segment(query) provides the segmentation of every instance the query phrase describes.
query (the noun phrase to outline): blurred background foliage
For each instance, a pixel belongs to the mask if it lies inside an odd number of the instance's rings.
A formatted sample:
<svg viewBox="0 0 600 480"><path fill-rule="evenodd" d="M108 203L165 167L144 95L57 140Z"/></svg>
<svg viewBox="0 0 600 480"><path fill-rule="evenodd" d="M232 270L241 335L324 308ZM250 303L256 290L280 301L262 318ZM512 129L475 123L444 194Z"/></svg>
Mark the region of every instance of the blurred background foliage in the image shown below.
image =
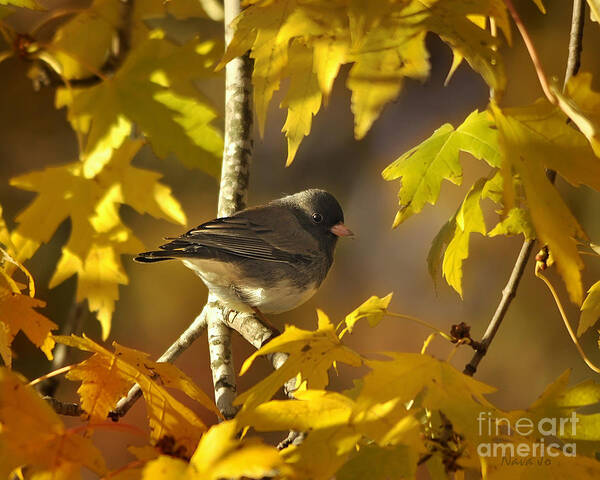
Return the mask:
<svg viewBox="0 0 600 480"><path fill-rule="evenodd" d="M327 312L335 324L372 294L382 296L393 290L392 311L418 316L445 330L462 320L472 327L473 338L480 338L498 302L521 244L521 238L486 238L474 234L465 268L464 301L442 281L436 290L426 268L426 257L432 237L452 214L474 180L487 172L466 154L461 154L465 175L462 188L444 182L437 208L428 207L392 232L391 226L396 210L397 185L381 180L382 169L446 121L456 126L475 108L484 109L488 99L487 85L463 62L447 87L442 85L452 60L450 49L431 35L427 39L433 72L425 84L408 80L398 100L388 106L362 141L354 141L348 89L344 88L347 66L336 80L330 102L314 120L312 134L305 139L292 166L285 168L286 140L280 130L286 113L277 107L283 95L277 93L269 111L264 139L256 138L249 197L250 206L312 186L332 191L344 208L347 225L357 234L353 241L340 241L333 269L316 295L299 309L271 318L281 329L286 322L314 330L317 306ZM523 408L567 368L573 367L573 383L593 376L576 353L546 287L534 275L531 260L516 298L476 377L500 389L489 398L502 409ZM0 106L0 204L11 229L15 218L34 195L9 186L7 179L31 171L76 160L78 143L63 111L54 109L54 89L46 87L36 92L27 76L28 63L15 58L0 63ZM208 293L203 283L181 264L166 262L150 267L123 260L131 283L121 289L109 340L159 356L201 309ZM200 171L189 170L173 159L158 160L149 147L144 147L134 164L161 172L188 215L190 228L215 216L219 183ZM515 2L533 38L547 73L562 80L567 54L571 4L560 0L546 0L547 14L542 16L531 1ZM56 323L63 324L72 307L76 283L75 276L52 290L46 287L70 230L68 220L27 264L37 281L38 297L49 303L43 312ZM404 320L388 318L375 330L361 324L344 342L361 353L390 350L418 352L429 331ZM526 105L541 95L535 72L520 39L514 36L514 46L504 52L509 82L503 105ZM594 243L600 243L599 199L586 186L576 190L559 179L556 185ZM123 218L149 249L158 246L163 237L180 234L185 230L122 207ZM212 389L205 336L183 355L177 364L208 392ZM41 352L19 335L13 346L16 356L13 367L32 379L47 372L50 366ZM46 12L20 11L4 20L23 34L55 9L87 6L86 2L45 1ZM169 20L161 26L176 38L186 39L196 32L220 35L220 24L204 20ZM600 71L600 28L586 25L581 71ZM223 73L199 85L218 108L223 104ZM239 379L238 391L244 391L271 370L265 360ZM332 382L332 389L348 388L358 372L342 366ZM254 349L234 334L234 354L237 368ZM600 265L591 259L584 274L585 286L600 278ZM584 349L597 358L597 333L592 330L582 338ZM435 339L429 352L444 359L450 353L447 343ZM83 330L94 339L100 339L100 325L89 315ZM463 347L451 361L461 371L473 351ZM66 399L73 395L74 385L63 382L57 396ZM140 401L126 421L134 423L145 415ZM61 20L49 22L40 33L48 39ZM578 309L569 303L567 312L574 326L579 316ZM567 304L564 286L553 271L550 275ZM123 454L113 444L115 465ZM487 204L487 214L492 218L491 204ZM72 351L68 363L77 359Z"/></svg>

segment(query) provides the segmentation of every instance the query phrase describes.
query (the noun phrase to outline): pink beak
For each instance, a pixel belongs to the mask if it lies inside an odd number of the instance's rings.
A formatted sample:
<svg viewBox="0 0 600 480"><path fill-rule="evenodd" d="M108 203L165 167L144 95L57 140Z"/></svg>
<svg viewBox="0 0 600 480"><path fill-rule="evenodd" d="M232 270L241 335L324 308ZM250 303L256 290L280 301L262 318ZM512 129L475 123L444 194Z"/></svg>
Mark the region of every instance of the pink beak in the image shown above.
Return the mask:
<svg viewBox="0 0 600 480"><path fill-rule="evenodd" d="M341 222L331 227L330 231L335 235L339 237L354 236L353 232L347 227L342 223Z"/></svg>

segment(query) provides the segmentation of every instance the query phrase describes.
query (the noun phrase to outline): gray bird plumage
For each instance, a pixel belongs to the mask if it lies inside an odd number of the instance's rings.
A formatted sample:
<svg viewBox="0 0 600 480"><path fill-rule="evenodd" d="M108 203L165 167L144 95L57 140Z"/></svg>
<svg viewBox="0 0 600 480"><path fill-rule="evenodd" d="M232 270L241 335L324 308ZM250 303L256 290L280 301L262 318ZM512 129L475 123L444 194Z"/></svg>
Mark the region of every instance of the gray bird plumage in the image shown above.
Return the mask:
<svg viewBox="0 0 600 480"><path fill-rule="evenodd" d="M325 190L311 189L275 200L265 205L242 210L229 217L215 219L197 227L161 246L160 250L141 253L134 259L139 262L148 263L172 259L179 259L198 274L212 293L230 308L240 311L249 311L255 307L266 313L278 313L294 308L312 296L324 279L333 261L333 255L338 235L348 235L352 233L343 226L343 212L337 200Z"/></svg>

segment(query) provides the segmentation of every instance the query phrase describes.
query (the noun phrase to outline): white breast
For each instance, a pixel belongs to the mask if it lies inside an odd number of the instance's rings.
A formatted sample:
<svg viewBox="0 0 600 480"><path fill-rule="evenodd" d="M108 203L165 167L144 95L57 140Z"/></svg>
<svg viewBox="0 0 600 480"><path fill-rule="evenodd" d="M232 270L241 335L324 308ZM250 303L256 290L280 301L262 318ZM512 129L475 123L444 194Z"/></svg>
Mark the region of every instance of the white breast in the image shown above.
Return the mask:
<svg viewBox="0 0 600 480"><path fill-rule="evenodd" d="M202 259L186 259L182 262L200 277L214 295L228 307L241 312L252 312L252 307L256 307L264 313L280 313L291 310L305 302L314 295L318 287L316 283L311 284L304 288L300 288L291 281L280 282L275 286L267 288L262 285L254 284L236 285L236 281L239 277L233 265L224 265L222 262Z"/></svg>
<svg viewBox="0 0 600 480"><path fill-rule="evenodd" d="M290 281L278 284L276 287L265 288L257 287L248 287L241 288L242 296L251 300L251 305L257 307L264 313L282 313L293 309L305 302L313 296L317 289L317 284L312 284L303 290Z"/></svg>

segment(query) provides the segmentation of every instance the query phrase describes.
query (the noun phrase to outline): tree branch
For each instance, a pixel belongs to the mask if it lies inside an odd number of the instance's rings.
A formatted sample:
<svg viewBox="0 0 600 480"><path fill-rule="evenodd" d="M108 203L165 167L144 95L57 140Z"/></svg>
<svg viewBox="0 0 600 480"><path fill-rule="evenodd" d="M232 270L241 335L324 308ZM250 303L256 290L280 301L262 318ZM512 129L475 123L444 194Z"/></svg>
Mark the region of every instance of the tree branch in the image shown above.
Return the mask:
<svg viewBox="0 0 600 480"><path fill-rule="evenodd" d="M470 376L474 375L481 360L486 354L490 344L501 324L515 295L534 244L534 240L525 240L520 251L507 284L503 290L501 300L481 340L481 348L476 352L471 360L465 367L463 373ZM577 73L580 67L580 61L582 49L583 31L585 16L585 0L573 0L573 9L569 43L567 64L564 83L565 87L570 78ZM521 22L517 22L518 16L510 0L505 1L517 24L530 52L535 50ZM545 93L544 82L545 76L537 59L536 70ZM547 175L551 183L555 182L556 172L552 170L547 170ZM537 58L537 53L532 58Z"/></svg>
<svg viewBox="0 0 600 480"><path fill-rule="evenodd" d="M280 333L263 324L255 315L236 312L224 319L229 327L235 330L247 341L256 348L259 349ZM267 357L275 370L279 369L287 360L289 355L283 352L277 352L267 355ZM295 377L285 383L283 388L284 392L288 397L292 398L296 388Z"/></svg>
<svg viewBox="0 0 600 480"><path fill-rule="evenodd" d="M210 359L210 364L213 381L215 402L220 411L226 419L230 419L234 417L238 409L233 404L237 391L236 382L236 378L233 361L233 356L231 346L231 330L223 319L223 309L216 298L210 293L207 305L208 321L208 343Z"/></svg>
<svg viewBox="0 0 600 480"><path fill-rule="evenodd" d="M569 42L567 63L564 81L563 91L570 78L574 75L576 75L580 67L580 62L583 45L583 36L585 17L586 4L585 0L573 0L573 7L571 27Z"/></svg>
<svg viewBox="0 0 600 480"><path fill-rule="evenodd" d="M52 407L57 414L67 416L81 416L84 412L78 403L72 403L62 402L58 400L51 396L43 396L42 398Z"/></svg>
<svg viewBox="0 0 600 480"><path fill-rule="evenodd" d="M218 217L226 217L246 206L250 164L253 145L252 134L253 114L251 104L252 87L251 78L252 67L249 55L234 59L226 65L225 84L225 136L218 206ZM207 316L209 349L216 404L226 419L233 417L237 410L233 405L236 392L236 387L233 357L231 349L231 330L224 319L224 308L216 306L211 307ZM233 37L231 23L241 12L240 0L225 0L224 6L225 45L227 48ZM209 295L209 307L212 302Z"/></svg>
<svg viewBox="0 0 600 480"><path fill-rule="evenodd" d="M463 373L470 376L474 375L480 362L485 355L505 316L511 303L515 296L526 265L532 251L535 240L526 240L523 244L512 271L508 282L502 292L502 298L484 334L480 343L481 347L474 355L470 362L465 367Z"/></svg>

